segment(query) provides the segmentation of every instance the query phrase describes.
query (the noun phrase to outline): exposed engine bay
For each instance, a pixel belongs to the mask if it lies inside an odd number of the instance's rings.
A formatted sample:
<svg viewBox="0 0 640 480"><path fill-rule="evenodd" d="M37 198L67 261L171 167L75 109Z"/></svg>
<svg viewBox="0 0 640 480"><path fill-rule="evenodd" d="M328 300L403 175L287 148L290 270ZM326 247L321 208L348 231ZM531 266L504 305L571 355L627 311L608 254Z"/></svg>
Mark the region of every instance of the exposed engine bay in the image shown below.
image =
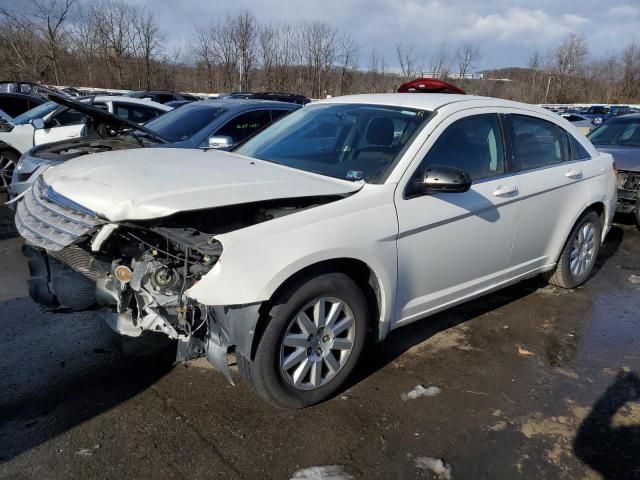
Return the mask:
<svg viewBox="0 0 640 480"><path fill-rule="evenodd" d="M18 205L16 224L20 232L28 241L23 250L29 261L31 276L29 283L30 294L35 301L53 308L77 311L95 309L114 330L121 334L135 337L147 332L157 332L179 341L179 359L187 359L205 355L230 378L226 359L227 349L234 347L249 356L259 305L223 306L203 305L186 296L185 292L209 272L223 254L223 247L215 236L336 200L340 196L292 198L182 212L159 219L131 222L112 223L79 210L77 205L67 204L36 185Z"/></svg>
<svg viewBox="0 0 640 480"><path fill-rule="evenodd" d="M100 136L94 135L95 136L86 137L81 140L77 139L49 144L45 144L31 150L30 155L39 158L52 161L65 161L88 154L136 148L142 148L141 142L132 136L121 136L104 138Z"/></svg>

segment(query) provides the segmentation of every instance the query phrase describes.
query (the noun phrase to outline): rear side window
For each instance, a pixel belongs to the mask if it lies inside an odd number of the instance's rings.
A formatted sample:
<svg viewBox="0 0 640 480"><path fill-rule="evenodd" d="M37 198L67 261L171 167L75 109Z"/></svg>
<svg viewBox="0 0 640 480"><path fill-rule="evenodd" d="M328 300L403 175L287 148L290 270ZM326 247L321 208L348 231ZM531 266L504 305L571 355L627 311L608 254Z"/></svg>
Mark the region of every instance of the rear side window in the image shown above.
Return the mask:
<svg viewBox="0 0 640 480"><path fill-rule="evenodd" d="M568 135L555 124L538 118L521 115L510 115L513 132L513 146L516 165L520 170L528 170L552 166L569 159L568 150Z"/></svg>
<svg viewBox="0 0 640 480"><path fill-rule="evenodd" d="M271 120L274 121L287 114L290 113L290 110L271 110Z"/></svg>
<svg viewBox="0 0 640 480"><path fill-rule="evenodd" d="M459 120L450 125L440 136L427 154L421 165L421 171L429 165L440 164L453 166L468 173L473 181L485 178L501 175L505 173L505 157L501 130L498 116L494 114L481 114ZM394 135L399 134L395 130Z"/></svg>
<svg viewBox="0 0 640 480"><path fill-rule="evenodd" d="M141 124L158 117L159 113L157 110L146 107L134 105L114 105L115 114L120 117L132 121L136 123Z"/></svg>
<svg viewBox="0 0 640 480"><path fill-rule="evenodd" d="M591 157L588 152L576 138L571 135L569 135L571 151L571 156L572 160L581 160L590 159Z"/></svg>

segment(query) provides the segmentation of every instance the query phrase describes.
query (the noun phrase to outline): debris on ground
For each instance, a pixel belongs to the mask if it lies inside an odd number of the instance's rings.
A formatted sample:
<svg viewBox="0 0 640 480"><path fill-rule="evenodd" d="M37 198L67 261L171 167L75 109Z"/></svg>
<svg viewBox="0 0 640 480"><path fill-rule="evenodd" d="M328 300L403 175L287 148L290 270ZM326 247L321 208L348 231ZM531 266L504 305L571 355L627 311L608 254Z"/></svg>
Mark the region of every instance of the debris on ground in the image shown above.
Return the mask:
<svg viewBox="0 0 640 480"><path fill-rule="evenodd" d="M520 345L518 345L518 349L517 350L519 355L526 356L534 356L536 355L532 352L526 349Z"/></svg>
<svg viewBox="0 0 640 480"><path fill-rule="evenodd" d="M92 447L88 448L83 448L75 452L76 455L83 456L91 456L102 446L99 444L97 444Z"/></svg>
<svg viewBox="0 0 640 480"><path fill-rule="evenodd" d="M442 390L436 386L425 387L422 385L417 385L416 387L407 393L402 393L401 397L404 401L416 399L420 397L433 397L441 393Z"/></svg>
<svg viewBox="0 0 640 480"><path fill-rule="evenodd" d="M640 275L637 275L633 274L628 277L628 281L633 284L636 285L640 285Z"/></svg>
<svg viewBox="0 0 640 480"><path fill-rule="evenodd" d="M421 470L428 470L435 474L439 478L445 480L452 480L452 467L444 462L442 459L438 459L430 457L417 457L414 459L416 467Z"/></svg>
<svg viewBox="0 0 640 480"><path fill-rule="evenodd" d="M324 466L314 466L298 470L293 474L290 480L351 480L355 478L345 471L345 467L341 465L328 465Z"/></svg>
<svg viewBox="0 0 640 480"><path fill-rule="evenodd" d="M555 372L566 377L574 380L578 380L579 376L573 371L572 370L564 369L560 367L556 367L552 370Z"/></svg>

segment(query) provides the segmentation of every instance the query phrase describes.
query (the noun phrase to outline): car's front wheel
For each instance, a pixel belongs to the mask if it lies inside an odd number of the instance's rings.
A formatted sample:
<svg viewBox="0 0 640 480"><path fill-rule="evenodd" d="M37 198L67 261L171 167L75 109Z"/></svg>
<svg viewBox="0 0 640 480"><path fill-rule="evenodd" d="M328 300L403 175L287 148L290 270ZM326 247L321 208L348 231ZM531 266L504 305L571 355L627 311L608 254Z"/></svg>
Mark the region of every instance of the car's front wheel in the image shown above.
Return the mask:
<svg viewBox="0 0 640 480"><path fill-rule="evenodd" d="M368 307L364 294L351 278L342 273L327 273L296 282L279 295L269 313L268 323L256 349L253 361L238 354L238 366L241 375L259 397L280 408L301 408L327 399L339 389L353 369L363 348L367 328Z"/></svg>
<svg viewBox="0 0 640 480"><path fill-rule="evenodd" d="M19 155L11 150L0 150L0 192L8 192L11 182L13 173L19 159Z"/></svg>
<svg viewBox="0 0 640 480"><path fill-rule="evenodd" d="M554 270L546 274L547 282L563 288L576 288L587 280L595 264L601 242L602 223L600 218L594 211L589 211L578 221L571 232Z"/></svg>

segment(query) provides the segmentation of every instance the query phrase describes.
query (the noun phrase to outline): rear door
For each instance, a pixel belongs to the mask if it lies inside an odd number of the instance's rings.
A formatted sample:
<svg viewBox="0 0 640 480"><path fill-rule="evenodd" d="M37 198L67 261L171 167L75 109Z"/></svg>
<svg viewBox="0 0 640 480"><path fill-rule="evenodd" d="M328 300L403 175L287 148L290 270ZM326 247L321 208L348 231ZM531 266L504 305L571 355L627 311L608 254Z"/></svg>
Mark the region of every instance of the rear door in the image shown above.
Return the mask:
<svg viewBox="0 0 640 480"><path fill-rule="evenodd" d="M509 278L514 278L556 262L559 253L557 245L564 245L567 228L571 227L577 214L586 208L588 200L587 178L592 174L582 160L575 160L571 158L570 135L564 129L555 123L538 117L522 114L508 114L513 148L513 155L521 196L519 220L510 267Z"/></svg>

